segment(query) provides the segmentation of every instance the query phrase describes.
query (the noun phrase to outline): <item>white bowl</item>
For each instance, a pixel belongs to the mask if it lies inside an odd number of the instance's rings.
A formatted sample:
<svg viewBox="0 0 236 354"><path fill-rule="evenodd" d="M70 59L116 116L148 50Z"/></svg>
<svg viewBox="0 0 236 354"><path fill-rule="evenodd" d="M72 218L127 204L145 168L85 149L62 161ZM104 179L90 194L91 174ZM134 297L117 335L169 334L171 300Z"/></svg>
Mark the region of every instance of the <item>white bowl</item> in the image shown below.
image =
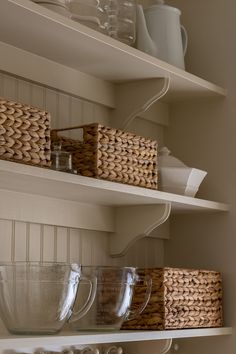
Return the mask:
<svg viewBox="0 0 236 354"><path fill-rule="evenodd" d="M189 196L194 197L198 191L200 185L208 172L193 168L181 167L161 167L159 171L160 182L159 183L159 189L166 192Z"/></svg>

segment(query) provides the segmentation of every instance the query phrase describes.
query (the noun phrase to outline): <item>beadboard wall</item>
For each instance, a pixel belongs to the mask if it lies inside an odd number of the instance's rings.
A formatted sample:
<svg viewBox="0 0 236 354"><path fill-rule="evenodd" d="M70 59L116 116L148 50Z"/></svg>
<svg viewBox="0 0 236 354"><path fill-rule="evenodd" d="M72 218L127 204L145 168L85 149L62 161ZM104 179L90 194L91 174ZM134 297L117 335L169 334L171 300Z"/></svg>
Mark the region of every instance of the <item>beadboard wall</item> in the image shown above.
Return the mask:
<svg viewBox="0 0 236 354"><path fill-rule="evenodd" d="M97 232L86 230L75 229L21 222L16 220L0 220L0 261L21 261L25 260L36 261L78 261L85 265L115 265L138 266L161 266L163 263L163 240L153 239L151 238L138 240L135 245L130 248L124 257L116 258L111 258L108 252L109 238L113 236L103 232ZM52 117L51 128L58 128L79 125L94 122L99 122L105 125L112 125L109 119L110 109L106 107L83 100L77 97L73 97L64 93L23 80L4 73L0 73L0 96L36 106L46 110L50 112ZM161 127L153 123L145 121L145 125L142 119L136 119L130 126L130 131L159 140L158 141L161 146L164 139L162 137L163 133Z"/></svg>

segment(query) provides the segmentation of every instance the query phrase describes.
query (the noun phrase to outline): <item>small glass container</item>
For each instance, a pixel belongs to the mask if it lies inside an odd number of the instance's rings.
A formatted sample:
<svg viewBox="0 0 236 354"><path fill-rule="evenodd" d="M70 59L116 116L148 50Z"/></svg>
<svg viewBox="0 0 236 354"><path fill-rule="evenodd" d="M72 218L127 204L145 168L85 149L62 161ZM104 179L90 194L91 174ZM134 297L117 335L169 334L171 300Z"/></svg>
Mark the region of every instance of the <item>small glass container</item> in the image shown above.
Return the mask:
<svg viewBox="0 0 236 354"><path fill-rule="evenodd" d="M52 159L52 163L51 168L55 170L60 171L74 173L72 166L72 154L69 152L61 150L61 144L59 143L54 143L52 147L51 158Z"/></svg>

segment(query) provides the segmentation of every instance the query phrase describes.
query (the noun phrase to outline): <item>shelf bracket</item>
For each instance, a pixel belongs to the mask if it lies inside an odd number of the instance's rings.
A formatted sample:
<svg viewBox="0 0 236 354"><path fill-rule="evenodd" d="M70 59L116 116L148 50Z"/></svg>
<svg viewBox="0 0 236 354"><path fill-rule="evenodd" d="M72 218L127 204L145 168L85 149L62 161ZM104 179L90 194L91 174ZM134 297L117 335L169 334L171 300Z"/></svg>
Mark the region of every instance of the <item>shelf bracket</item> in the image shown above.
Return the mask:
<svg viewBox="0 0 236 354"><path fill-rule="evenodd" d="M135 117L139 116L149 109L152 105L160 99L168 92L170 84L170 77L165 78L147 79L134 81L126 83L116 84L115 89L116 104L116 108L112 112L112 122L114 127L119 129L126 130L129 124L133 121Z"/></svg>
<svg viewBox="0 0 236 354"><path fill-rule="evenodd" d="M115 257L123 256L126 252L129 247L137 240L143 237L153 237L168 238L167 233L169 232L168 227L168 223L164 226L165 221L169 218L171 207L171 203L164 203L166 204L150 205L137 206L119 207L115 208L115 226L116 232L110 236L110 256ZM153 231L158 228L161 224L165 228L161 230L161 235Z"/></svg>

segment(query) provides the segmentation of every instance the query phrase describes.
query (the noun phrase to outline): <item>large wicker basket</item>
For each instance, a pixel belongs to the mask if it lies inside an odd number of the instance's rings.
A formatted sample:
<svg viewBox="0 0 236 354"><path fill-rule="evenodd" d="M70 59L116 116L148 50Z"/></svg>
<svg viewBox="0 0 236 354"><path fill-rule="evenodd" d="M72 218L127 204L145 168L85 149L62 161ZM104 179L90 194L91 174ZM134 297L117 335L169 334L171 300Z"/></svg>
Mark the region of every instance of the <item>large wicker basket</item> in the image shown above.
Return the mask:
<svg viewBox="0 0 236 354"><path fill-rule="evenodd" d="M50 117L49 113L33 107L2 98L0 98L0 158L3 159L36 165L43 166L50 166Z"/></svg>
<svg viewBox="0 0 236 354"><path fill-rule="evenodd" d="M137 269L140 275L150 275L153 283L151 297L147 306L143 312L133 320L127 321L123 324L123 329L161 330L168 329L194 328L205 327L219 327L223 325L222 312L222 281L221 274L217 272L205 270L198 270L171 268L150 268L146 269ZM132 306L137 307L142 300L145 292L145 286L136 286Z"/></svg>
<svg viewBox="0 0 236 354"><path fill-rule="evenodd" d="M152 140L120 130L104 126L96 123L92 124L62 129L53 130L51 134L52 142L61 142L63 150L72 152L73 156L73 166L79 174L85 176L99 178L117 182L150 188L157 189L157 141ZM59 135L58 132L74 129L83 129L83 141L78 140Z"/></svg>

